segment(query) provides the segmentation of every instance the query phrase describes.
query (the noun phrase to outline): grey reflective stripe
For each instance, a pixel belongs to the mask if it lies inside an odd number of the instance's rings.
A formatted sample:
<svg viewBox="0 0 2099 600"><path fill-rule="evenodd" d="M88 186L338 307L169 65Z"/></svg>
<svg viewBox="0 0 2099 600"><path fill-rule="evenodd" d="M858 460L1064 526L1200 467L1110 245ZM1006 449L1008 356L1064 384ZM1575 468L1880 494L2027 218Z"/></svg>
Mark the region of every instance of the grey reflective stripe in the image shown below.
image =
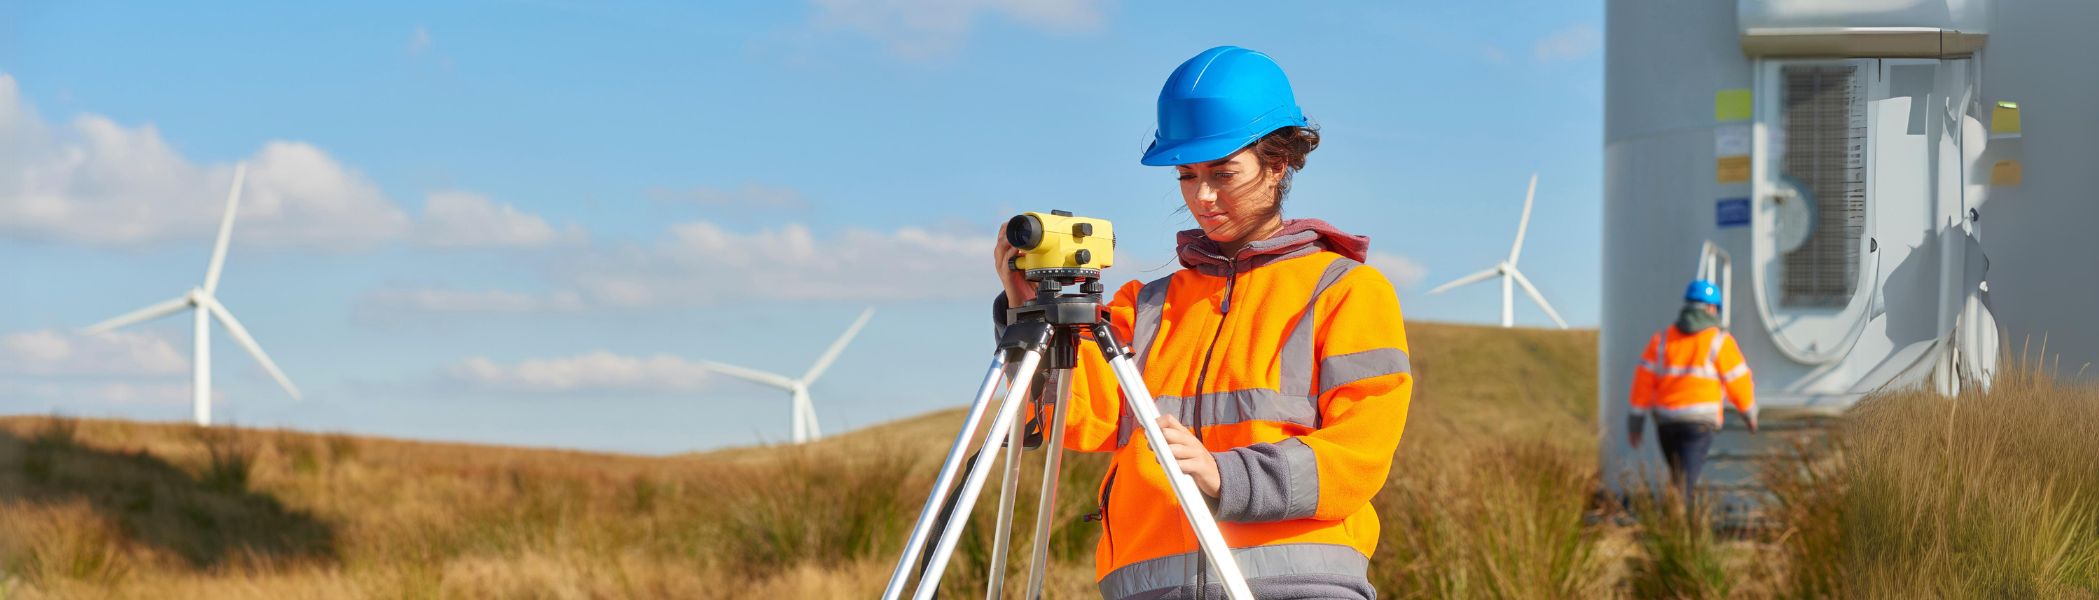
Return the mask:
<svg viewBox="0 0 2099 600"><path fill-rule="evenodd" d="M1130 343L1134 361L1140 374L1144 372L1148 359L1149 351L1155 340L1162 317L1164 304L1172 276L1168 275L1147 283L1141 287L1136 300L1136 311ZM1135 424L1131 422L1135 415L1125 406L1121 406L1117 429L1117 448L1124 446L1134 433Z"/></svg>
<svg viewBox="0 0 2099 600"><path fill-rule="evenodd" d="M1747 363L1742 363L1722 374L1720 377L1723 381L1730 383L1743 377L1749 376L1751 373Z"/></svg>
<svg viewBox="0 0 2099 600"><path fill-rule="evenodd" d="M1333 544L1282 544L1233 549L1230 554L1248 580L1268 577L1320 575L1367 579L1368 558L1351 547ZM1219 575L1193 551L1134 563L1115 570L1099 581L1099 591L1105 600L1120 600L1148 592L1192 583L1198 564L1213 582Z"/></svg>
<svg viewBox="0 0 2099 600"><path fill-rule="evenodd" d="M1285 518L1308 518L1317 513L1319 489L1317 458L1313 450L1298 437L1291 437L1275 444L1280 449L1285 460L1287 480L1284 487L1287 494L1284 512Z"/></svg>
<svg viewBox="0 0 2099 600"><path fill-rule="evenodd" d="M1658 421L1671 422L1720 423L1721 419L1722 402L1716 401L1699 403L1669 408L1656 407L1653 411Z"/></svg>
<svg viewBox="0 0 2099 600"><path fill-rule="evenodd" d="M1206 426L1230 425L1252 421L1265 421L1291 423L1315 429L1318 417L1315 405L1308 397L1284 394L1272 389L1255 388L1224 392L1217 392L1201 395L1199 403L1177 395L1156 397L1155 404L1161 414L1174 416L1184 423L1202 423ZM1132 426L1118 426L1118 447L1127 444L1136 429ZM1126 422L1131 418L1127 411L1121 421Z"/></svg>
<svg viewBox="0 0 2099 600"><path fill-rule="evenodd" d="M1131 341L1133 358L1141 374L1147 362L1149 351L1157 334L1162 317L1163 309L1170 283L1171 275L1148 282L1140 288L1136 301L1136 312Z"/></svg>
<svg viewBox="0 0 2099 600"><path fill-rule="evenodd" d="M1697 365L1682 367L1661 366L1657 365L1650 368L1653 373L1659 376L1676 377L1689 377L1707 379L1718 379L1719 376L1710 365Z"/></svg>
<svg viewBox="0 0 2099 600"><path fill-rule="evenodd" d="M1410 373L1410 360L1406 353L1396 348L1380 348L1324 358L1320 362L1319 388L1315 398L1325 392L1353 382L1396 373Z"/></svg>
<svg viewBox="0 0 2099 600"><path fill-rule="evenodd" d="M1329 263L1308 300L1304 309L1295 321L1281 348L1279 382L1279 389L1289 393L1305 393L1316 402L1318 390L1312 388L1312 380L1314 344L1313 335L1317 327L1315 313L1318 300L1329 287L1360 263L1342 256Z"/></svg>

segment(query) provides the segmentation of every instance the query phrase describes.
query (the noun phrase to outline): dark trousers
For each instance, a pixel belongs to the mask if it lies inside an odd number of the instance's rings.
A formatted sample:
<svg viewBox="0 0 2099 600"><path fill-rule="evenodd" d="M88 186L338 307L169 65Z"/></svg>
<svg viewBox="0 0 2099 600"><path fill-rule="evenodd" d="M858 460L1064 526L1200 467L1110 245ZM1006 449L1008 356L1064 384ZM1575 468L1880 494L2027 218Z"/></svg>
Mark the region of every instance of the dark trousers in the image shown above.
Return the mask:
<svg viewBox="0 0 2099 600"><path fill-rule="evenodd" d="M1703 468L1711 444L1718 430L1711 424L1659 422L1656 428L1662 453L1670 470L1672 484L1677 486L1686 501L1692 500L1697 480Z"/></svg>

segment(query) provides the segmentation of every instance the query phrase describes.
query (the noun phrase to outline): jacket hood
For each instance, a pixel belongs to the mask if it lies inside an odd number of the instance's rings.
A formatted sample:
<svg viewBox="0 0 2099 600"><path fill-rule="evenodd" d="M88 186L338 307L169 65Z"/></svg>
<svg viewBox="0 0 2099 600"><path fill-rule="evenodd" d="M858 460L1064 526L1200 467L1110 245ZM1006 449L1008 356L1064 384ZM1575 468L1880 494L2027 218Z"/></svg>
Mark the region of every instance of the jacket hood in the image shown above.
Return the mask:
<svg viewBox="0 0 2099 600"><path fill-rule="evenodd" d="M1269 238L1249 244L1234 257L1226 257L1221 244L1208 238L1200 228L1181 231L1177 234L1178 256L1181 265L1207 275L1224 276L1235 271L1245 271L1278 261L1324 251L1331 251L1358 262L1366 262L1370 237L1346 233L1321 219L1285 219L1283 228Z"/></svg>
<svg viewBox="0 0 2099 600"><path fill-rule="evenodd" d="M1679 332L1686 335L1695 334L1706 329L1719 326L1719 317L1708 313L1699 305L1692 305L1684 307L1680 312L1678 319L1674 325Z"/></svg>

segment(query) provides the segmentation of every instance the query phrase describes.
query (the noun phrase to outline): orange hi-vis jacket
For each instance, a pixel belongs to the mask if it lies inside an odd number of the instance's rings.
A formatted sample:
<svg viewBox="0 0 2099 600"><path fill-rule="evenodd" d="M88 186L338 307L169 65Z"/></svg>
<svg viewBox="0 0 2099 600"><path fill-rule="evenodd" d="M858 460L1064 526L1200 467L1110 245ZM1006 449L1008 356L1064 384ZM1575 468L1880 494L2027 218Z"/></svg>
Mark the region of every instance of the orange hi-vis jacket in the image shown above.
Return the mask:
<svg viewBox="0 0 2099 600"><path fill-rule="evenodd" d="M1718 327L1709 327L1689 335L1672 326L1653 335L1637 367L1630 397L1633 423L1641 425L1650 412L1659 422L1708 424L1718 428L1725 418L1723 400L1731 400L1735 408L1744 415L1753 418L1757 411L1751 372L1732 336Z"/></svg>
<svg viewBox="0 0 2099 600"><path fill-rule="evenodd" d="M1191 427L1217 459L1222 482L1213 510L1236 560L1258 595L1310 589L1312 596L1336 596L1320 587L1340 578L1368 598L1367 562L1378 540L1379 521L1369 501L1385 482L1406 419L1412 384L1402 317L1394 287L1376 269L1362 264L1369 240L1345 234L1316 219L1286 221L1285 230L1228 258L1198 230L1181 232L1181 270L1150 283L1129 282L1117 291L1107 309L1117 335L1128 343L1160 411ZM1168 486L1166 476L1118 393L1116 379L1095 348L1080 349L1067 416L1066 448L1116 454L1097 495L1105 531L1095 552L1100 591L1108 599L1125 598L1195 582L1199 544Z"/></svg>

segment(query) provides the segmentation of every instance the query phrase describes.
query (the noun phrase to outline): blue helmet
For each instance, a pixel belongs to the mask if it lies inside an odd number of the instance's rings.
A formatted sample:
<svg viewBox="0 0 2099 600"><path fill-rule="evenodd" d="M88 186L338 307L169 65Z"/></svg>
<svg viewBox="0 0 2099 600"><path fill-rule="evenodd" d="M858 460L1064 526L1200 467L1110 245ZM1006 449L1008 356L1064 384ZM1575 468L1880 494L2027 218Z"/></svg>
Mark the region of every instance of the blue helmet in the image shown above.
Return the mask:
<svg viewBox="0 0 2099 600"><path fill-rule="evenodd" d="M1204 51L1180 65L1167 79L1157 101L1158 120L1154 141L1141 157L1141 165L1166 166L1213 161L1227 156L1280 128L1309 124L1295 101L1289 82L1280 67L1266 54L1235 46L1221 46Z"/></svg>
<svg viewBox="0 0 2099 600"><path fill-rule="evenodd" d="M1708 304L1718 307L1722 305L1722 297L1718 288L1715 284L1708 280L1700 279L1691 282L1685 292L1684 301Z"/></svg>

